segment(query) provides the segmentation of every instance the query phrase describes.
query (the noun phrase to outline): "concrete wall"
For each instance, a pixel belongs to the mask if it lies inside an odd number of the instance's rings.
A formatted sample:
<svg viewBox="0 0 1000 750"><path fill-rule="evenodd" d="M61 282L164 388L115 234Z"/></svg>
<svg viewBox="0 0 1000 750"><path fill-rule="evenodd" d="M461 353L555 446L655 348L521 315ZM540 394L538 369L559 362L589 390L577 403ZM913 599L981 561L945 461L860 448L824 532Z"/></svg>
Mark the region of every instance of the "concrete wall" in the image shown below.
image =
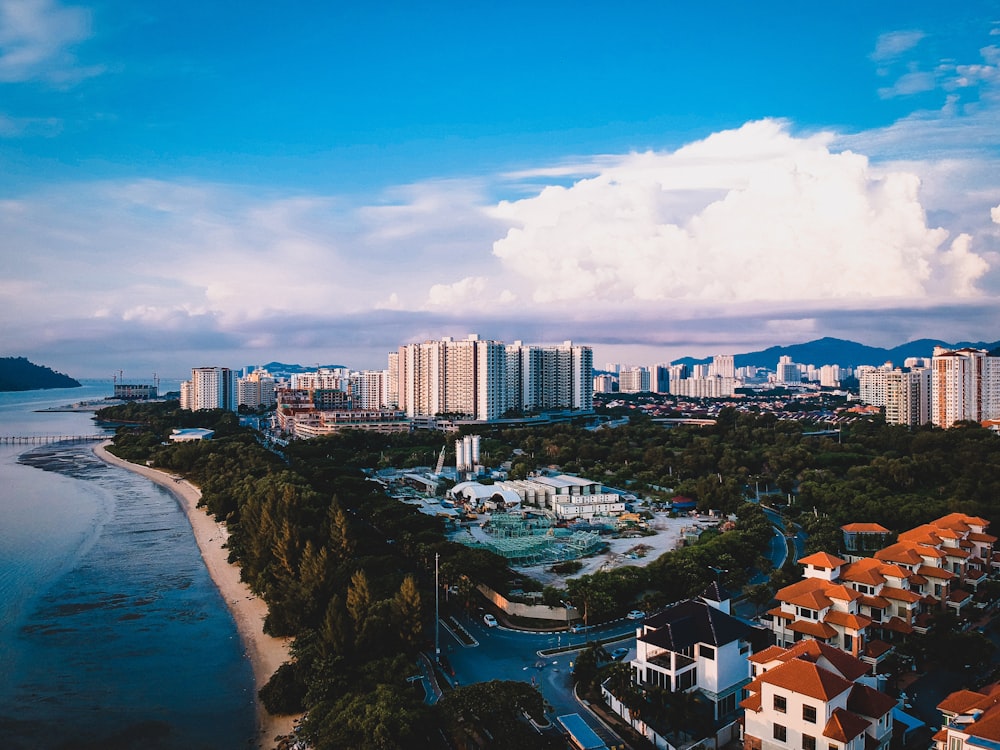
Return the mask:
<svg viewBox="0 0 1000 750"><path fill-rule="evenodd" d="M553 621L562 624L566 624L581 617L578 611L572 607L552 607L544 605L529 605L510 601L484 584L479 584L477 589L497 607L513 617L519 617Z"/></svg>

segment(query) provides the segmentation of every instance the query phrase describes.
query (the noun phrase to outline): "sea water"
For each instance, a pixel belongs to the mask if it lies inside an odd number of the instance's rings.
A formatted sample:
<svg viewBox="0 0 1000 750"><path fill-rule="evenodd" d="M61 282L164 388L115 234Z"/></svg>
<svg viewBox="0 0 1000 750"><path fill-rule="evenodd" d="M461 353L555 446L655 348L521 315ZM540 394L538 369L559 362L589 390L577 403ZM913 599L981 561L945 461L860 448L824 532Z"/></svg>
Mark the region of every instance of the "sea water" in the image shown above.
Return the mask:
<svg viewBox="0 0 1000 750"><path fill-rule="evenodd" d="M41 750L246 748L254 734L253 676L232 618L205 567L183 511L174 496L148 479L102 462L92 452L94 443L62 443L39 445L0 445L0 748ZM91 384L83 388L0 394L0 435L88 435L100 432L88 413L54 413L35 410L108 396L111 384Z"/></svg>

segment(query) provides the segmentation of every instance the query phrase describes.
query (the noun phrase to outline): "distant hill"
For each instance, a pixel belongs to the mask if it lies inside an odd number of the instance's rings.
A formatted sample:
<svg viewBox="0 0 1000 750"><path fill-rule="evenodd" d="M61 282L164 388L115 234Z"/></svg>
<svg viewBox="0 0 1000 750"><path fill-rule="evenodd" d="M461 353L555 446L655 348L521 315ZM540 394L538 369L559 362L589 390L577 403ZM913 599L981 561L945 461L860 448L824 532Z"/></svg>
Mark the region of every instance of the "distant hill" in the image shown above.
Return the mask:
<svg viewBox="0 0 1000 750"><path fill-rule="evenodd" d="M990 343L982 342L949 342L927 339L912 341L890 349L867 346L856 342L828 337L805 343L786 346L776 346L760 351L734 355L736 367L750 366L763 367L774 370L781 356L790 356L794 363L817 365L835 364L846 367L862 365L880 365L890 361L896 366L902 366L903 361L910 357L931 357L935 345L950 348L970 347L987 350L994 354L1000 350L1000 341ZM711 363L711 357L703 359L688 357L673 361L687 365Z"/></svg>
<svg viewBox="0 0 1000 750"><path fill-rule="evenodd" d="M334 364L320 364L305 366L298 364L291 364L276 362L271 362L261 366L266 370L272 374L283 375L299 374L309 372L313 372L319 368L332 369L344 368L346 365Z"/></svg>
<svg viewBox="0 0 1000 750"><path fill-rule="evenodd" d="M42 389L80 387L81 383L67 375L53 371L51 368L34 364L23 357L2 357L0 361L0 392L19 391Z"/></svg>

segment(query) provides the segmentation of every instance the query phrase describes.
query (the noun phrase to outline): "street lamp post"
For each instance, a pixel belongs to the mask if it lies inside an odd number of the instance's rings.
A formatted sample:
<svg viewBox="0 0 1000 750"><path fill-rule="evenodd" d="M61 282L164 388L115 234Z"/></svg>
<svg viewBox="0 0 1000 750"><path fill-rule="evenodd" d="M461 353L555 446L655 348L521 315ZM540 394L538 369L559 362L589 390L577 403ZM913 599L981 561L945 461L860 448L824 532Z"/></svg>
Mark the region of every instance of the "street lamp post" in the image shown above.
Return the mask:
<svg viewBox="0 0 1000 750"><path fill-rule="evenodd" d="M435 654L436 662L440 664L440 645L439 630L440 626L439 617L439 593L440 589L439 584L439 553L435 553Z"/></svg>

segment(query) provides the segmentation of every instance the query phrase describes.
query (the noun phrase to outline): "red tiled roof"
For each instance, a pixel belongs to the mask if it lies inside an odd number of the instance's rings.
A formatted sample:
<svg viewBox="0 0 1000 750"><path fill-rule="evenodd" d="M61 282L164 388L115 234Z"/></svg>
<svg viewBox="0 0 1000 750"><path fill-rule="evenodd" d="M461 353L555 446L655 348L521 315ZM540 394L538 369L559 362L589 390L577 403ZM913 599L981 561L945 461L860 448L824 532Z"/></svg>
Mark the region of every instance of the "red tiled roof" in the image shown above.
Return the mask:
<svg viewBox="0 0 1000 750"><path fill-rule="evenodd" d="M845 709L837 708L833 712L823 731L823 736L842 743L847 743L866 731L869 726L870 722Z"/></svg>
<svg viewBox="0 0 1000 750"><path fill-rule="evenodd" d="M961 589L956 589L949 594L948 601L956 603L968 601L972 598L972 594Z"/></svg>
<svg viewBox="0 0 1000 750"><path fill-rule="evenodd" d="M889 651L894 649L894 645L878 639L867 642L863 651L863 656L870 658L877 659Z"/></svg>
<svg viewBox="0 0 1000 750"><path fill-rule="evenodd" d="M903 634L909 634L913 632L913 627L903 619L898 617L893 617L888 620L880 624L880 627L886 630Z"/></svg>
<svg viewBox="0 0 1000 750"><path fill-rule="evenodd" d="M773 617L778 617L789 621L794 620L796 616L793 614L785 612L779 607L777 607L767 611L767 614Z"/></svg>
<svg viewBox="0 0 1000 750"><path fill-rule="evenodd" d="M973 709L982 707L982 702L988 700L988 696L978 692L966 689L961 689L947 696L942 702L937 705L938 710L944 712L957 715L961 715Z"/></svg>
<svg viewBox="0 0 1000 750"><path fill-rule="evenodd" d="M878 719L891 711L896 706L896 701L884 693L862 684L856 682L848 697L847 706L848 710L862 716Z"/></svg>
<svg viewBox="0 0 1000 750"><path fill-rule="evenodd" d="M997 541L997 537L989 534L977 532L970 532L966 538L971 541L975 542L994 543Z"/></svg>

